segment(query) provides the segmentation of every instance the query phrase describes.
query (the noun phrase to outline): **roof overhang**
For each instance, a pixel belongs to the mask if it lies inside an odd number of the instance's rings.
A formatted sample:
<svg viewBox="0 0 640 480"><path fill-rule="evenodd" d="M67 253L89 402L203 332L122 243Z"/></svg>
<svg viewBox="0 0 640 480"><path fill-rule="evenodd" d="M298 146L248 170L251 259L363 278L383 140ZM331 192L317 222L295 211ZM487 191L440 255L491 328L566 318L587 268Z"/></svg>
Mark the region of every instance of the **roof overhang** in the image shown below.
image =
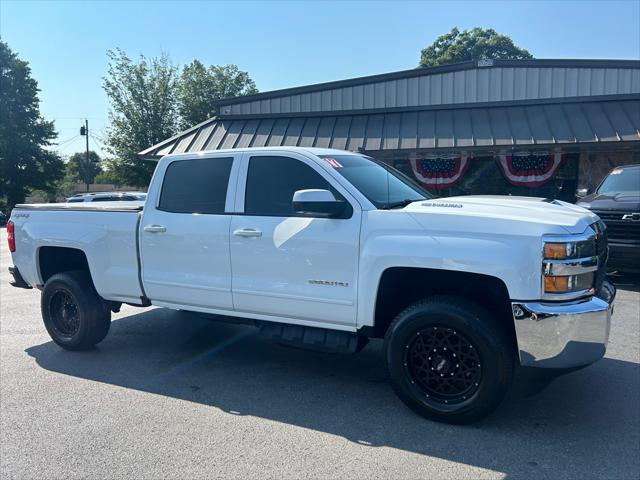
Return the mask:
<svg viewBox="0 0 640 480"><path fill-rule="evenodd" d="M640 95L601 97L596 100L572 99L550 102L517 102L468 106L464 105L349 112L316 112L312 114L288 115L215 117L139 153L140 158L155 160L165 155L223 149L274 146L292 146L323 147L355 151L449 150L453 149L496 150L507 148L547 148L551 146L575 147L590 145L625 145L640 141Z"/></svg>

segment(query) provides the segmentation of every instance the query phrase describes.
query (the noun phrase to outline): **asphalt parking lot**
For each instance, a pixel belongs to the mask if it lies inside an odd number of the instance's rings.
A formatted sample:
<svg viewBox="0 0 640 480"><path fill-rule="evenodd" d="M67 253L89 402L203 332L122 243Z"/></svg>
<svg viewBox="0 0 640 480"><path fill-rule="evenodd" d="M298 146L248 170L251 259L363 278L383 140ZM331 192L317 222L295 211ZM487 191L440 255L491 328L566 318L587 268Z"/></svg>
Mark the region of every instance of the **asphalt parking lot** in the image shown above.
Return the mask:
<svg viewBox="0 0 640 480"><path fill-rule="evenodd" d="M476 425L463 427L438 424L420 418L403 406L385 380L380 342L371 343L362 353L352 357L326 355L280 347L258 336L252 327L225 324L168 310L125 307L115 316L108 338L91 352L66 352L51 342L42 324L39 309L39 291L10 288L7 267L11 264L3 228L0 237L0 478L256 478L576 478L640 479L640 296L637 279L621 278L607 357L591 367L559 378L538 394L513 393L492 416Z"/></svg>

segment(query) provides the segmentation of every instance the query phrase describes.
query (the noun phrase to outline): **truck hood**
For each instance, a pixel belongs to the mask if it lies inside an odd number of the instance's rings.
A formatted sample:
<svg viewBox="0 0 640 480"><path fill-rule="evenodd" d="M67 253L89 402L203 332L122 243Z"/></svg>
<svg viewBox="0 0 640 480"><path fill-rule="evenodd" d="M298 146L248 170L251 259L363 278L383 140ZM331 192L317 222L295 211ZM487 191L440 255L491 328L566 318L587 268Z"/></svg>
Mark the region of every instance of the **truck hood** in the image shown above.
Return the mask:
<svg viewBox="0 0 640 480"><path fill-rule="evenodd" d="M486 228L490 230L495 228L496 233L501 230L508 229L517 229L523 227L527 230L537 234L554 233L563 233L580 234L591 224L597 220L597 216L586 209L575 205L560 201L534 197L500 196L458 196L414 202L403 209L427 228L430 223L426 216L433 218L441 216L454 220L459 217L476 220L468 224L477 224L477 220L485 220L480 224L486 224Z"/></svg>
<svg viewBox="0 0 640 480"><path fill-rule="evenodd" d="M604 193L595 193L585 197L577 202L579 206L593 210L601 210L626 211L639 212L640 210L640 191L636 192Z"/></svg>

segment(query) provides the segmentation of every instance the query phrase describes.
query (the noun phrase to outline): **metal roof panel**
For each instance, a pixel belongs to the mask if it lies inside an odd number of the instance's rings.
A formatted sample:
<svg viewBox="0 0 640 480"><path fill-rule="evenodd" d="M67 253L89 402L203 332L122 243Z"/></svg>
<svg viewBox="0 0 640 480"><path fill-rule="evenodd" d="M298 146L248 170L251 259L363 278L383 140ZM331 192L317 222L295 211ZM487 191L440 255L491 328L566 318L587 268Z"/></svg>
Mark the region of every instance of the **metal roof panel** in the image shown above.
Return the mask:
<svg viewBox="0 0 640 480"><path fill-rule="evenodd" d="M352 116L342 116L337 118L334 128L332 141L330 145L331 148L344 150L346 148L347 142L349 138L349 131L352 119Z"/></svg>
<svg viewBox="0 0 640 480"><path fill-rule="evenodd" d="M364 146L365 134L368 117L367 115L359 115L353 117L350 128L349 137L346 147L346 149L352 151L356 151Z"/></svg>
<svg viewBox="0 0 640 480"><path fill-rule="evenodd" d="M384 123L384 133L382 150L394 150L399 149L400 131L400 125L401 113L387 114Z"/></svg>
<svg viewBox="0 0 640 480"><path fill-rule="evenodd" d="M383 131L384 115L379 114L370 116L367 125L364 146L365 150L380 150L382 147Z"/></svg>
<svg viewBox="0 0 640 480"><path fill-rule="evenodd" d="M259 122L259 120L255 119L247 120L238 139L236 143L236 148L245 148L250 146L251 142L255 135Z"/></svg>
<svg viewBox="0 0 640 480"><path fill-rule="evenodd" d="M234 120L218 119L198 126L141 152L141 158L157 158L166 154L232 148L276 146L329 147L354 151L363 148L368 151L417 149L487 147L498 146L572 144L600 142L640 141L640 100L628 99L556 104L515 105L511 106L437 109L430 110L350 115L323 115Z"/></svg>
<svg viewBox="0 0 640 480"><path fill-rule="evenodd" d="M301 132L304 125L305 119L301 117L296 117L291 119L286 132L284 140L282 143L283 146L296 146L300 137Z"/></svg>

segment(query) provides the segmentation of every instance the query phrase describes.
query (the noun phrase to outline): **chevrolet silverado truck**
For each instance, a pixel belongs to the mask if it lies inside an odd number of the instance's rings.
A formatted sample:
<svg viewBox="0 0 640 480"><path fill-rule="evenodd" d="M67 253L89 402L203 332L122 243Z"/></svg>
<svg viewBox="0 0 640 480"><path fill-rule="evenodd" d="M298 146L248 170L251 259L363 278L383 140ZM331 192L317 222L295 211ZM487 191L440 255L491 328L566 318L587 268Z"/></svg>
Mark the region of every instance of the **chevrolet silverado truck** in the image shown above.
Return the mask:
<svg viewBox="0 0 640 480"><path fill-rule="evenodd" d="M422 416L449 423L470 423L492 412L505 395L517 365L562 370L587 366L604 356L616 289L604 278L607 252L606 228L595 214L565 202L529 197L473 196L436 199L402 173L363 154L328 149L275 147L229 150L164 156L157 165L145 202L83 203L20 205L13 209L8 228L14 286L40 289L43 322L53 341L67 350L86 350L106 338L112 314L122 303L207 313L255 323L261 333L279 343L329 352L356 353L372 338L384 339L385 359L393 389L405 404Z"/></svg>
<svg viewBox="0 0 640 480"><path fill-rule="evenodd" d="M627 165L614 168L603 180L593 193L586 189L581 189L577 204L592 211L598 215L607 226L610 253L608 263L609 270L640 273L640 165Z"/></svg>

